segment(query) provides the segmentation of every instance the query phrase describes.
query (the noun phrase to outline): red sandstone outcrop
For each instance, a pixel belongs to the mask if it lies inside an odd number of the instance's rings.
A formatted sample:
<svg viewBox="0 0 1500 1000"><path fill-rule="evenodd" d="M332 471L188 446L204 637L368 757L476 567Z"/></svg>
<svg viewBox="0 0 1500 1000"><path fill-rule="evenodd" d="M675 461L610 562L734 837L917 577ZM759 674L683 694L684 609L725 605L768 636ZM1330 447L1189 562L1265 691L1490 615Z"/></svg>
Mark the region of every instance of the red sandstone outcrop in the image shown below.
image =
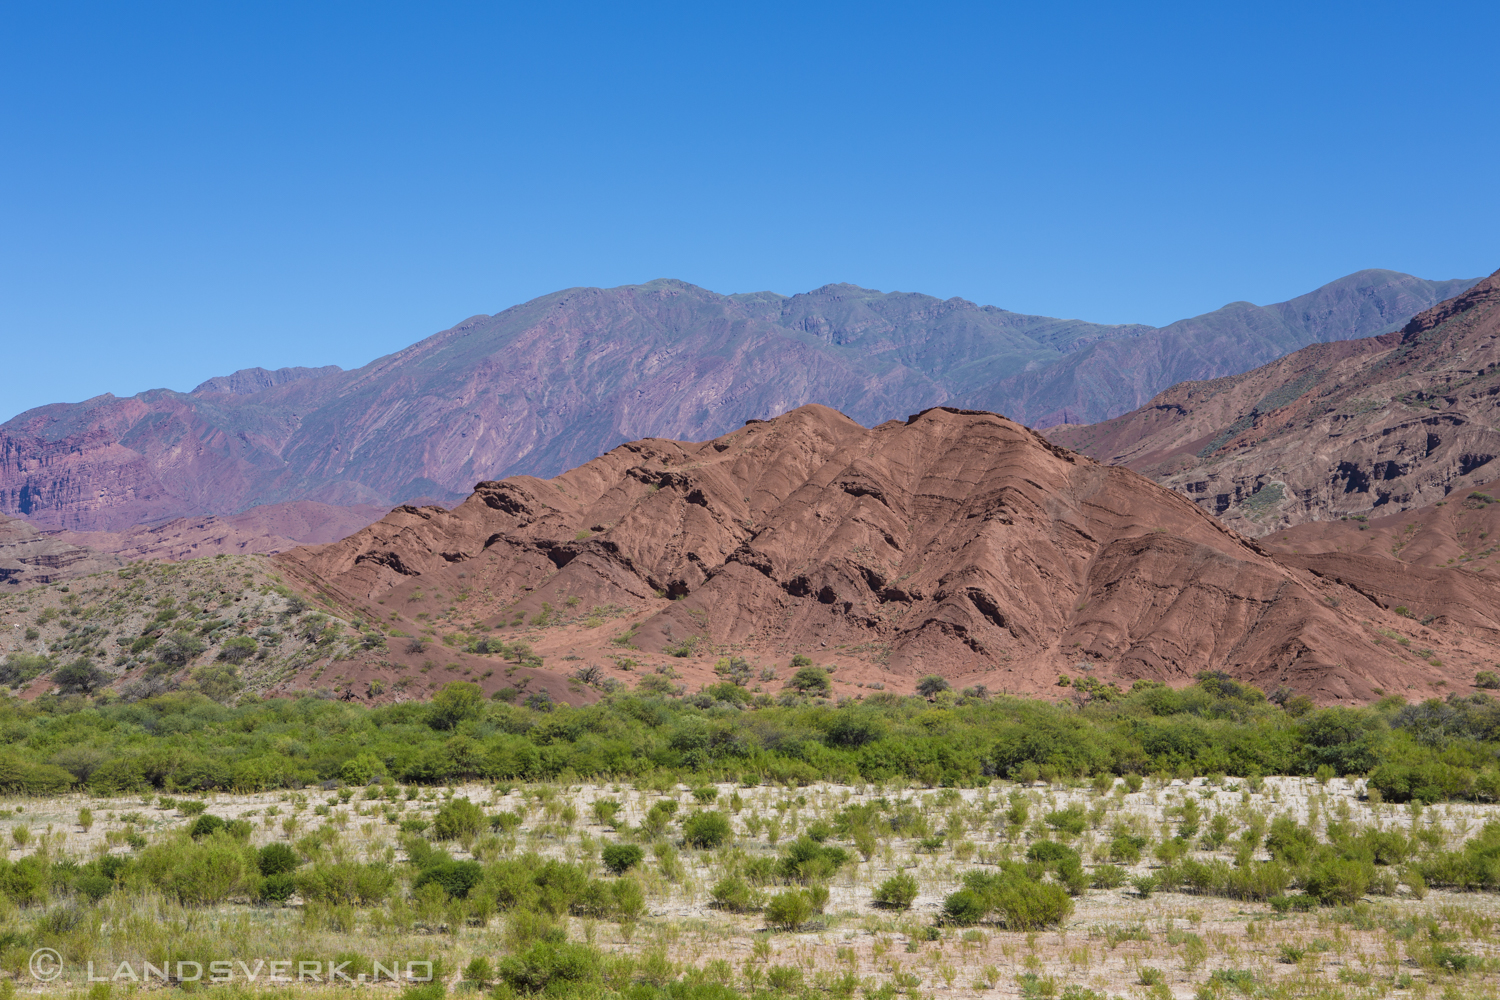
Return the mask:
<svg viewBox="0 0 1500 1000"><path fill-rule="evenodd" d="M454 511L407 506L337 544L300 548L276 558L291 574L354 611L409 627L512 638L519 618L538 651L594 663L627 680L611 663L642 657L680 665L689 679L709 680L713 658L731 653L776 662L800 650L839 664L838 677L906 689L926 672L1013 692L1055 691L1059 673L1128 683L1138 677L1182 682L1201 670L1222 670L1271 690L1285 684L1325 702L1372 697L1373 689L1427 691L1455 669L1411 660L1381 644L1378 628L1407 624L1393 609L1424 591L1434 615L1467 616L1452 648L1493 657L1500 627L1474 609L1500 596L1492 582L1466 578L1444 592L1445 571L1375 589L1338 582L1347 559L1336 554L1317 564L1277 556L1224 526L1187 499L1126 469L1098 464L996 414L938 408L869 429L824 406L807 406L700 444L654 439L633 442L551 480L521 477L483 483Z"/></svg>

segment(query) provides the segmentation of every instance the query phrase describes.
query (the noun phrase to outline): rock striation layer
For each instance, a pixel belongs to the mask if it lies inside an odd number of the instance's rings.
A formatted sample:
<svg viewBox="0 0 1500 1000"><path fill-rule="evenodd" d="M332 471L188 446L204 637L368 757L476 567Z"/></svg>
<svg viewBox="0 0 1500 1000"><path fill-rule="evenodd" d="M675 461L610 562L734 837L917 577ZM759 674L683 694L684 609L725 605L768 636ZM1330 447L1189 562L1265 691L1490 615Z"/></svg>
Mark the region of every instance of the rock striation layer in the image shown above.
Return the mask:
<svg viewBox="0 0 1500 1000"><path fill-rule="evenodd" d="M594 663L666 655L701 674L720 655L784 658L800 650L839 662L839 674L902 689L927 672L1018 694L1055 691L1059 674L1127 683L1138 677L1180 682L1203 670L1222 670L1270 690L1284 685L1326 702L1367 699L1375 690L1434 689L1453 669L1409 662L1380 645L1377 626L1404 622L1392 609L1422 589L1435 622L1461 615L1465 655L1495 655L1500 627L1476 601L1500 598L1494 583L1468 578L1448 594L1430 580L1390 578L1376 596L1340 579L1348 559L1335 553L1316 566L1278 556L1223 525L1189 499L1124 468L1101 465L995 413L937 408L869 429L827 407L807 406L702 443L649 439L631 442L551 480L522 476L482 483L455 509L405 507L336 544L298 548L275 558L292 574L330 599L374 619L470 616L475 634L509 635L525 621L537 650Z"/></svg>
<svg viewBox="0 0 1500 1000"><path fill-rule="evenodd" d="M1094 425L1052 428L1048 433L1056 440L1107 463L1126 465L1185 495L1241 532L1258 537L1306 522L1381 516L1421 508L1500 475L1494 459L1500 455L1500 275L1500 271L1463 293L1417 315L1400 330L1380 337L1311 346L1240 376L1175 385L1132 413Z"/></svg>

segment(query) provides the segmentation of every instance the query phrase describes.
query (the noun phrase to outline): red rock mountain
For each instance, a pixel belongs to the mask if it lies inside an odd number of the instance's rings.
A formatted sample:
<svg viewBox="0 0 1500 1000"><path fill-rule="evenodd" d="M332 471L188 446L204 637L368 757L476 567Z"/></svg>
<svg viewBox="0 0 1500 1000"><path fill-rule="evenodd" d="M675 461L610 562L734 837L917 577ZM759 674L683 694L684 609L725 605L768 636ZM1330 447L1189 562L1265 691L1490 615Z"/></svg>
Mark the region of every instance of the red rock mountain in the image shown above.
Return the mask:
<svg viewBox="0 0 1500 1000"><path fill-rule="evenodd" d="M1306 522L1385 515L1424 507L1498 476L1495 458L1500 455L1500 275L1499 271L1462 294L1417 315L1399 331L1378 337L1311 346L1239 376L1175 385L1134 412L1100 424L1052 428L1053 439L1107 463L1126 465L1182 493L1241 532L1258 537Z"/></svg>
<svg viewBox="0 0 1500 1000"><path fill-rule="evenodd" d="M352 372L329 368L252 369L207 381L189 394L164 390L40 407L0 424L0 512L48 528L114 532L174 518L235 514L256 506L309 500L338 506L462 499L475 482L519 473L553 475L629 439L655 435L702 439L809 402L829 404L868 424L937 404L983 406L1038 423L1096 419L1124 412L1175 381L1235 373L1309 343L1362 336L1392 328L1469 282L1432 282L1387 271L1363 271L1286 303L1265 307L1241 303L1158 330L1140 325L1111 326L1017 314L965 301L833 285L790 298L769 293L723 296L675 280L611 289L570 289L461 324Z"/></svg>
<svg viewBox="0 0 1500 1000"><path fill-rule="evenodd" d="M290 574L345 609L435 644L393 648L390 667L398 673L445 660L491 689L510 683L487 657L458 652L476 636L528 641L555 670L593 666L628 683L654 665L683 674L690 685L713 680L712 663L724 654L781 666L796 651L835 665L840 694L871 684L905 690L927 672L1002 692L1055 692L1058 675L1181 681L1204 669L1221 669L1271 690L1284 684L1324 702L1370 698L1375 689L1431 692L1500 648L1500 588L1467 575L1449 592L1434 583L1457 575L1439 568L1420 579L1332 554L1316 567L1275 555L1224 526L1185 497L1124 468L1101 465L995 414L938 408L868 429L830 408L807 406L699 444L651 438L632 442L551 480L523 476L484 482L455 510L404 507L339 543L301 548L275 557ZM1393 607L1416 604L1419 589L1443 658L1415 663L1381 645L1383 635L1413 624ZM1366 596L1377 582L1393 599Z"/></svg>

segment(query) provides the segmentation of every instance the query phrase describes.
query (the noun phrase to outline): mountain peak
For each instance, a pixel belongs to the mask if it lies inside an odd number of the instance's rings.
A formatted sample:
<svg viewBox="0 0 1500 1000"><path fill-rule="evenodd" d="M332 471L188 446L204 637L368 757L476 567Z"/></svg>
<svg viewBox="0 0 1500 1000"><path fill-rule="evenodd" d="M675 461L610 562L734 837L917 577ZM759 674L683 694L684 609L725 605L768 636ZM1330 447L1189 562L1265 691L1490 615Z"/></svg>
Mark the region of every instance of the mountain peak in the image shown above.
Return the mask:
<svg viewBox="0 0 1500 1000"><path fill-rule="evenodd" d="M291 382L306 379L320 378L340 373L344 370L335 364L316 368L306 367L284 367L273 371L258 367L239 370L229 375L208 379L193 389L189 395L223 394L248 395Z"/></svg>

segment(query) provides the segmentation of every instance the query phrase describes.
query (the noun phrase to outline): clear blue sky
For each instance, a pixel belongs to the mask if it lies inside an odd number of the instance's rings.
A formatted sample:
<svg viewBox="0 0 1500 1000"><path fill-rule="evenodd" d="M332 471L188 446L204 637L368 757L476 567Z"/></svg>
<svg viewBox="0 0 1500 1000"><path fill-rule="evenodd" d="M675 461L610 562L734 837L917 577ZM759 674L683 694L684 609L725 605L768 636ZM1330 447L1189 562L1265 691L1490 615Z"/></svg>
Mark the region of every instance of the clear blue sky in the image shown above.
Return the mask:
<svg viewBox="0 0 1500 1000"><path fill-rule="evenodd" d="M0 23L0 419L42 403L165 386L183 390L239 367L362 363L464 319L561 288L677 277L720 291L800 291L835 281L965 298L1030 313L1159 324L1238 300L1276 302L1363 267L1387 267L1436 278L1483 275L1500 266L1497 4L1115 4L284 4L248 4L4 4Z"/></svg>

